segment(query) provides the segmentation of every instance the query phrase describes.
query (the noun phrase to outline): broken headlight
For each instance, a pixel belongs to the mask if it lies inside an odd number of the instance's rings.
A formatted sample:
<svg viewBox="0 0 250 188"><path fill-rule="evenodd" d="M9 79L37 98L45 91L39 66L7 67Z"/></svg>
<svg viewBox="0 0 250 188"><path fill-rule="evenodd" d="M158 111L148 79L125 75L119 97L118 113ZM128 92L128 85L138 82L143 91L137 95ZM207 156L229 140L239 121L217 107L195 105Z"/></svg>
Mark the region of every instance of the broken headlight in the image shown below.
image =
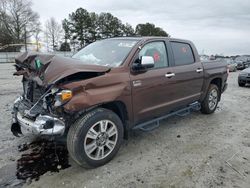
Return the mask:
<svg viewBox="0 0 250 188"><path fill-rule="evenodd" d="M55 101L54 106L58 107L59 106L60 106L65 103L71 99L73 95L71 90L63 90L59 91L59 92L55 94Z"/></svg>

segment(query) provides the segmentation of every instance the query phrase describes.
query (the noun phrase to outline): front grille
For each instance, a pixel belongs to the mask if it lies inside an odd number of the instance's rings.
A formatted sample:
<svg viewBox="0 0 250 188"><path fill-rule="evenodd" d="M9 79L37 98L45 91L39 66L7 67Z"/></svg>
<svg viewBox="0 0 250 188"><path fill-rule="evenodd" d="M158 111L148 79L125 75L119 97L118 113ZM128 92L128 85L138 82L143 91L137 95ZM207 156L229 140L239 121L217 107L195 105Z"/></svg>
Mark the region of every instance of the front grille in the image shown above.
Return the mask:
<svg viewBox="0 0 250 188"><path fill-rule="evenodd" d="M24 116L26 111L31 109L32 105L29 101L25 100L23 100L19 103L18 108L18 112L22 115Z"/></svg>
<svg viewBox="0 0 250 188"><path fill-rule="evenodd" d="M23 84L24 96L25 99L33 103L37 102L40 97L41 97L43 93L43 89L39 86L36 83L36 82L28 80L23 80Z"/></svg>
<svg viewBox="0 0 250 188"><path fill-rule="evenodd" d="M37 84L35 81L26 79L27 78L23 78L23 100L19 103L18 110L18 111L21 115L31 119L33 119L39 115L39 114L43 114L46 113L46 109L43 108L43 100L39 100L45 92L45 89Z"/></svg>

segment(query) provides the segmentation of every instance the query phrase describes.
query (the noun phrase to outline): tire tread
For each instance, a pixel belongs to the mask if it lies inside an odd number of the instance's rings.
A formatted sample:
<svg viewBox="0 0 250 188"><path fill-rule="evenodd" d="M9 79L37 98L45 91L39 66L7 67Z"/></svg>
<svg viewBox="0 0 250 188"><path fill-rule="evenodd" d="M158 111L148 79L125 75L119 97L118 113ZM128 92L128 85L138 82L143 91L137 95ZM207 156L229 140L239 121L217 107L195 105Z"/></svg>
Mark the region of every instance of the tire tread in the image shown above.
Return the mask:
<svg viewBox="0 0 250 188"><path fill-rule="evenodd" d="M90 165L84 160L80 157L82 155L81 152L77 151L76 146L77 139L77 134L81 131L83 127L89 119L93 118L96 115L100 113L109 112L107 113L111 113L115 114L113 112L107 109L101 108L96 108L89 112L88 112L80 117L70 128L67 137L67 145L68 151L73 160L79 164L81 166L85 168L92 168L94 167ZM118 115L117 117L119 118Z"/></svg>
<svg viewBox="0 0 250 188"><path fill-rule="evenodd" d="M204 114L210 114L212 113L216 110L217 104L214 110L210 110L208 106L208 99L210 91L215 88L216 90L217 88L218 94L218 98L221 94L217 85L213 84L210 84L209 89L208 87L207 93L205 98L201 103L201 112ZM217 103L218 105L219 100Z"/></svg>

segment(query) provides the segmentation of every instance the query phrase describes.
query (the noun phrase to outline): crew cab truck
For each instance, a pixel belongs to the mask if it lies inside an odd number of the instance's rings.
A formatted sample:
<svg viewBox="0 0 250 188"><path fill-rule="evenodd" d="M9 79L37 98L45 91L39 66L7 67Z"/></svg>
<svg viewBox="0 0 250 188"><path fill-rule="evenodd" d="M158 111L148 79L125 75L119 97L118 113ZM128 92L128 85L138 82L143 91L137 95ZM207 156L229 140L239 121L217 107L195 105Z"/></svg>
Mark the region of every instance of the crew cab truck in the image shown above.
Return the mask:
<svg viewBox="0 0 250 188"><path fill-rule="evenodd" d="M30 133L38 136L53 137L67 136L67 148L72 158L80 165L86 167L97 167L110 161L118 151L123 139L126 138L129 130L144 123L161 117L165 115L184 108L196 102L200 104L201 113L210 114L214 112L221 97L227 86L228 69L226 64L219 62L201 63L196 49L192 42L173 38L155 37L140 37L126 38L114 38L102 40L90 44L78 52L71 59L47 54L25 53L16 58L15 66L17 71L13 75L22 75L23 93L14 103L11 129L14 135L18 136L23 133Z"/></svg>

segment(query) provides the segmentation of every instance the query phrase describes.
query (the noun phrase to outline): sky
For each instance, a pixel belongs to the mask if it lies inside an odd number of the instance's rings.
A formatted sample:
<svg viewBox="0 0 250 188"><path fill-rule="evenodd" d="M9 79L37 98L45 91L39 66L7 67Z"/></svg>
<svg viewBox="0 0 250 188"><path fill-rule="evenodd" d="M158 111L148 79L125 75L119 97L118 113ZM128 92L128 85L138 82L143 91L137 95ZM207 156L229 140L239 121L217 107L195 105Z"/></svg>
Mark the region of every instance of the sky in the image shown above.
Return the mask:
<svg viewBox="0 0 250 188"><path fill-rule="evenodd" d="M68 18L68 15L73 12L78 8L81 7L91 12L101 13L102 12L109 12L120 19L124 23L129 23L134 27L139 23L144 23L148 22L153 23L158 27L162 28L174 38L178 38L187 39L193 41L197 48L200 54L204 53L209 55L214 54L232 55L243 54L250 54L250 0L189 0L187 1L181 0L101 0L32 0L33 4L33 10L39 13L42 24L43 23L52 16L61 22L64 18Z"/></svg>

